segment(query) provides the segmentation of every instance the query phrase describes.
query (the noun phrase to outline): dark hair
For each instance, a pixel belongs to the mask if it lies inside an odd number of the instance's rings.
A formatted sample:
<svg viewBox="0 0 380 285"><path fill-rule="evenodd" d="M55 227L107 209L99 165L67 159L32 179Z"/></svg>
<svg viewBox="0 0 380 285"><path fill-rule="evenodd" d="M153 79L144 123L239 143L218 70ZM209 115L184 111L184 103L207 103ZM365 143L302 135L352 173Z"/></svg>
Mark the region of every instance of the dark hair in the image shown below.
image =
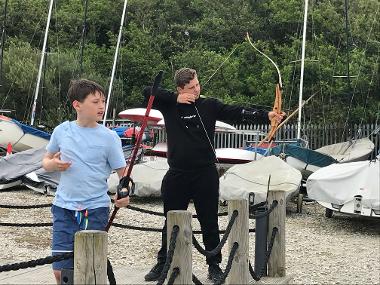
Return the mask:
<svg viewBox="0 0 380 285"><path fill-rule="evenodd" d="M182 68L178 70L175 73L174 79L176 86L182 88L197 76L196 70L188 68Z"/></svg>
<svg viewBox="0 0 380 285"><path fill-rule="evenodd" d="M83 102L89 94L94 94L98 91L101 95L105 96L105 93L103 87L97 83L86 79L80 79L76 80L71 80L68 92L68 97L71 103L72 103L76 100L80 102Z"/></svg>

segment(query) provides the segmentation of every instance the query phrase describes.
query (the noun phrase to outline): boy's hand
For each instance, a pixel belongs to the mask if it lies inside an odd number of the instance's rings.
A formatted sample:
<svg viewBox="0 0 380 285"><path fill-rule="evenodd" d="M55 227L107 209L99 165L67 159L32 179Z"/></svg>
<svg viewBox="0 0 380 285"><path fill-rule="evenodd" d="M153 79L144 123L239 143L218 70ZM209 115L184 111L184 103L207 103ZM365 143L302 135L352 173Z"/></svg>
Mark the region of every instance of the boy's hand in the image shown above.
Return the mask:
<svg viewBox="0 0 380 285"><path fill-rule="evenodd" d="M186 104L190 104L195 102L195 98L196 99L194 94L188 93L179 93L177 98L177 102L179 103Z"/></svg>
<svg viewBox="0 0 380 285"><path fill-rule="evenodd" d="M114 199L115 203L114 201L116 207L120 208L125 207L129 205L130 200L129 196L128 196L124 198L118 199L117 192L114 197Z"/></svg>
<svg viewBox="0 0 380 285"><path fill-rule="evenodd" d="M54 154L52 159L51 162L54 170L57 171L64 171L68 169L71 166L71 162L66 162L61 160L60 157L61 153L59 152L58 152Z"/></svg>

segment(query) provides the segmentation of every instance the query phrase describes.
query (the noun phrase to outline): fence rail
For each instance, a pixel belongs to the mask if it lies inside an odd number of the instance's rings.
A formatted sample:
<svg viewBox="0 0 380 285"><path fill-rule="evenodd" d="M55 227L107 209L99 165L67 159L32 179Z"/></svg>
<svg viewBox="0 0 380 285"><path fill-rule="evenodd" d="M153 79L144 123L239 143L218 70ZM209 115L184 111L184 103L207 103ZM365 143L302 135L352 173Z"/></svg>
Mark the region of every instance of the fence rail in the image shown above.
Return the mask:
<svg viewBox="0 0 380 285"><path fill-rule="evenodd" d="M326 125L320 124L306 124L302 127L301 134L303 134L302 138L308 141L309 148L316 149L323 146L346 141L351 138L369 137L375 145L375 150L380 150L380 132L374 133L374 132L379 126L374 123L360 124L345 126L342 124L330 124ZM236 124L233 126L241 132L239 134L233 133L227 133L219 132L215 134L214 141L216 148L238 148L245 147L250 142L254 142L261 139L260 133L263 135L269 131L271 125L251 124ZM297 135L297 124L287 124L277 131L276 138L278 140L294 140ZM157 142L166 142L166 133L165 129L157 129ZM117 126L130 126L131 122L124 120L116 120L113 122L110 120L107 125L109 126L113 124ZM258 134L253 134L252 131L257 131ZM247 134L249 130L251 133Z"/></svg>

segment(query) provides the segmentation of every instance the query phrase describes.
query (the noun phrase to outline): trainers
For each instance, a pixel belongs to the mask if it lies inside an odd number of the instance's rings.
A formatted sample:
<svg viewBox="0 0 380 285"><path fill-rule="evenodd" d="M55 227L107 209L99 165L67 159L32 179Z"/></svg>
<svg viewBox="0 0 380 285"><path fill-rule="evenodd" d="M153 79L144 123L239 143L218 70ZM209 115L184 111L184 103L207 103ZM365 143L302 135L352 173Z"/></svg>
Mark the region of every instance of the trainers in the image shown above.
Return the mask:
<svg viewBox="0 0 380 285"><path fill-rule="evenodd" d="M150 272L145 275L145 281L157 281L160 276L162 272L164 267L164 263L160 263L159 261L150 271Z"/></svg>
<svg viewBox="0 0 380 285"><path fill-rule="evenodd" d="M218 282L222 280L223 272L219 266L219 264L215 264L210 264L208 268L208 279L212 280L214 283Z"/></svg>

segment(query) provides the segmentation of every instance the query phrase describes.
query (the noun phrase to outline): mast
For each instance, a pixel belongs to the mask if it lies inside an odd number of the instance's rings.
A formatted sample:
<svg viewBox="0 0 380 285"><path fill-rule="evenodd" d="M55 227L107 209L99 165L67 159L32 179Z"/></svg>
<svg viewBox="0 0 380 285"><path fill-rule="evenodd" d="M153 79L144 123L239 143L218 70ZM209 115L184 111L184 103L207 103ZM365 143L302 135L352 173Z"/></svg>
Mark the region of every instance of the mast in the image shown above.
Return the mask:
<svg viewBox="0 0 380 285"><path fill-rule="evenodd" d="M304 12L303 33L302 45L301 64L300 84L299 95L299 107L297 125L297 139L300 139L301 135L301 125L302 105L303 89L304 69L305 54L306 40L307 17L308 9L308 0L305 0L304 8Z"/></svg>
<svg viewBox="0 0 380 285"><path fill-rule="evenodd" d="M122 34L122 30L123 28L125 15L127 3L127 0L125 0L124 3L123 11L121 21L117 42L114 59L112 71L111 75L110 84L108 90L108 94L106 103L106 107L104 116L103 121L103 125L105 125L109 106L110 98L112 90L112 88L117 61L119 48Z"/></svg>
<svg viewBox="0 0 380 285"><path fill-rule="evenodd" d="M41 78L42 71L45 58L45 54L47 41L48 34L50 22L52 10L54 0L50 0L49 10L48 15L43 45L40 62L36 86L34 99L32 108L31 121L31 126L33 126L35 118L36 106L37 101L38 97L39 89Z"/></svg>
<svg viewBox="0 0 380 285"><path fill-rule="evenodd" d="M3 67L3 57L5 38L5 31L7 12L8 0L5 0L4 9L4 17L2 29L1 43L0 58L0 87L2 86L3 78L3 71L2 73Z"/></svg>

